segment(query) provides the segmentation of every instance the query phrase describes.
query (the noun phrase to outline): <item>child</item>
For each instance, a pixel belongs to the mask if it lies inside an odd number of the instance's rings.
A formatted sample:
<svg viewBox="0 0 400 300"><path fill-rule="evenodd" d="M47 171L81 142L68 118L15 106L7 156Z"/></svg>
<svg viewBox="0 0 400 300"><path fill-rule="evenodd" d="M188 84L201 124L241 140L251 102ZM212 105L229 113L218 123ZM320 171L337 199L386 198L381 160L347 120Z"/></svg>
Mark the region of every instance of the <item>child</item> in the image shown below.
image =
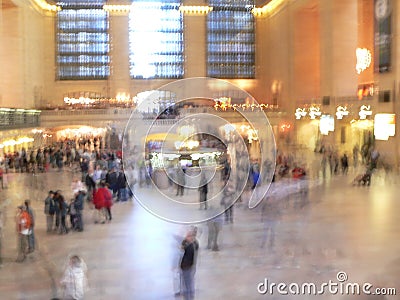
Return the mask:
<svg viewBox="0 0 400 300"><path fill-rule="evenodd" d="M64 272L63 278L60 282L63 288L63 299L69 299L80 300L84 298L84 294L87 290L88 286L86 273L87 271L87 267L83 259L76 255L74 255L69 258L69 262Z"/></svg>

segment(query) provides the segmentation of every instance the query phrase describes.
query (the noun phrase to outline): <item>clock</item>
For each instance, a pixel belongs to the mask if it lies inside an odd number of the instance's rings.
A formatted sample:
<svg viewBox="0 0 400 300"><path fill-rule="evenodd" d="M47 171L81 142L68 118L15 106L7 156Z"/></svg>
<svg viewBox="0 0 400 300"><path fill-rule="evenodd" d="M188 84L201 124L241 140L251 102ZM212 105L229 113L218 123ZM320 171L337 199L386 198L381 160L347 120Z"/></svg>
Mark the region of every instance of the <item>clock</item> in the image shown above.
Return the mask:
<svg viewBox="0 0 400 300"><path fill-rule="evenodd" d="M375 15L378 20L384 19L385 18L389 15L390 9L390 5L389 1L391 0L376 0L375 5Z"/></svg>

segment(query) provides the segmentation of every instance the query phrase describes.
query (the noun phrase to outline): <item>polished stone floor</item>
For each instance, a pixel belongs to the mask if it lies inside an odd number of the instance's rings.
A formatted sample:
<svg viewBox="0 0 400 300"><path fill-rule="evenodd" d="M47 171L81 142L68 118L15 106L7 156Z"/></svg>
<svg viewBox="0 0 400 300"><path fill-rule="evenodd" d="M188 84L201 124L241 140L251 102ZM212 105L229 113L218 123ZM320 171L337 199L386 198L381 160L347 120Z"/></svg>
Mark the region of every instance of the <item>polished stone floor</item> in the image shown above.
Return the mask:
<svg viewBox="0 0 400 300"><path fill-rule="evenodd" d="M337 277L347 275L347 279L341 283L372 283L371 292L376 288L395 288L400 295L400 201L398 195L398 176L374 174L371 186L352 186L352 180L357 172L351 170L347 176L339 175L324 180L316 178L308 181L308 193L298 195L291 180L278 181L273 186L282 216L275 222L276 232L275 245L261 247L264 233L260 206L250 211L246 204L246 197L234 207L234 224L224 224L219 241L221 251L215 252L206 249L207 239L207 224L198 224L200 249L196 275L196 299L385 299L364 295L347 295L340 291L334 294L325 289L325 293L320 295L292 295L292 290L286 289L289 295L282 295L275 286L271 293L271 284L285 284L292 287L306 283L314 283L318 288L329 282L339 283ZM167 222L154 216L134 201L113 205L113 221L106 224L94 224L91 210L86 206L84 212L85 228L84 232L71 232L66 235L46 234L43 202L49 189L61 189L68 200L71 196L71 182L74 174L67 170L60 172L53 171L35 176L27 174L8 174L9 188L0 191L0 201L6 204L6 220L3 239L3 265L0 271L0 299L31 299L46 300L60 296L59 282L67 256L78 253L87 263L90 289L84 299L156 299L181 299L173 294L173 276L174 258L177 253L177 244L174 236L183 234L187 226ZM16 263L15 208L26 199L31 199L36 215L36 232L38 248L24 263ZM140 189L141 195L150 198L155 196L153 189ZM183 197L198 198L197 191L190 191ZM267 280L270 288L265 294L260 293L265 287ZM400 299L398 295L386 299Z"/></svg>

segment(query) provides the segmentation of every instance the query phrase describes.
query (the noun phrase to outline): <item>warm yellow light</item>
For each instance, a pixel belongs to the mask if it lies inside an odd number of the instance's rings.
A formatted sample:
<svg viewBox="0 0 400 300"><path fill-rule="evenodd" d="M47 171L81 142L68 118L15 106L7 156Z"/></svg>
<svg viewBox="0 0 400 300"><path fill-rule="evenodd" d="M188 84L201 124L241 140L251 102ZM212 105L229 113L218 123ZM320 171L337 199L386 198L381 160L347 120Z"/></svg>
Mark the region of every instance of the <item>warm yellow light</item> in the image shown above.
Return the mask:
<svg viewBox="0 0 400 300"><path fill-rule="evenodd" d="M129 14L131 5L104 5L103 8L106 11L113 14L127 15Z"/></svg>
<svg viewBox="0 0 400 300"><path fill-rule="evenodd" d="M261 17L269 15L276 11L285 1L286 0L272 0L267 4L260 8L253 8L252 11L253 15L257 17Z"/></svg>
<svg viewBox="0 0 400 300"><path fill-rule="evenodd" d="M45 0L33 0L33 1L40 9L51 12L56 12L61 10L61 8L59 6L50 4Z"/></svg>
<svg viewBox="0 0 400 300"><path fill-rule="evenodd" d="M355 120L353 119L350 123L352 128L356 128L362 130L371 130L369 129L373 128L373 121L371 120Z"/></svg>
<svg viewBox="0 0 400 300"><path fill-rule="evenodd" d="M334 118L330 115L322 115L320 119L320 125L319 123L320 133L323 135L328 135L329 133L334 131Z"/></svg>
<svg viewBox="0 0 400 300"><path fill-rule="evenodd" d="M178 150L183 149L187 149L191 150L199 147L199 141L191 140L186 140L184 141L176 141L174 144L176 149Z"/></svg>
<svg viewBox="0 0 400 300"><path fill-rule="evenodd" d="M358 74L359 74L365 70L370 66L372 60L372 56L370 51L368 49L364 48L357 48L356 51L356 60L357 58L356 66L356 70Z"/></svg>
<svg viewBox="0 0 400 300"><path fill-rule="evenodd" d="M206 14L212 11L213 9L212 7L208 6L187 6L183 5L179 7L180 12L186 14Z"/></svg>
<svg viewBox="0 0 400 300"><path fill-rule="evenodd" d="M25 137L21 137L16 140L12 139L4 141L1 145L0 143L0 148L4 148L5 147L19 145L25 143L33 142L34 140L35 139L31 138L24 136Z"/></svg>
<svg viewBox="0 0 400 300"><path fill-rule="evenodd" d="M388 140L390 136L391 137L395 136L395 114L391 114L381 113L380 114L376 114L374 120L374 133L375 139L380 140Z"/></svg>
<svg viewBox="0 0 400 300"><path fill-rule="evenodd" d="M42 129L38 129L34 128L33 130L32 128L32 133L36 134L37 133L41 133L44 131Z"/></svg>

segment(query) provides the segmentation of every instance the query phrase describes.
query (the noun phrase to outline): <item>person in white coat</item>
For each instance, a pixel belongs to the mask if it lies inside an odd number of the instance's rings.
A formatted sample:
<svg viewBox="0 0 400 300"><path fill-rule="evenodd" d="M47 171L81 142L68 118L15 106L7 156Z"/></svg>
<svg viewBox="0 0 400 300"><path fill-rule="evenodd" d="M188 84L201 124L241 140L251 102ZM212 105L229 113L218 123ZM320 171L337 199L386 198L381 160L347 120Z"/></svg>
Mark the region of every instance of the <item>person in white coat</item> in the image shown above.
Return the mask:
<svg viewBox="0 0 400 300"><path fill-rule="evenodd" d="M87 267L83 259L77 255L72 255L69 259L69 261L66 267L62 278L60 282L62 287L63 291L62 299L69 300L80 300L84 299L84 295L88 288L87 271Z"/></svg>

